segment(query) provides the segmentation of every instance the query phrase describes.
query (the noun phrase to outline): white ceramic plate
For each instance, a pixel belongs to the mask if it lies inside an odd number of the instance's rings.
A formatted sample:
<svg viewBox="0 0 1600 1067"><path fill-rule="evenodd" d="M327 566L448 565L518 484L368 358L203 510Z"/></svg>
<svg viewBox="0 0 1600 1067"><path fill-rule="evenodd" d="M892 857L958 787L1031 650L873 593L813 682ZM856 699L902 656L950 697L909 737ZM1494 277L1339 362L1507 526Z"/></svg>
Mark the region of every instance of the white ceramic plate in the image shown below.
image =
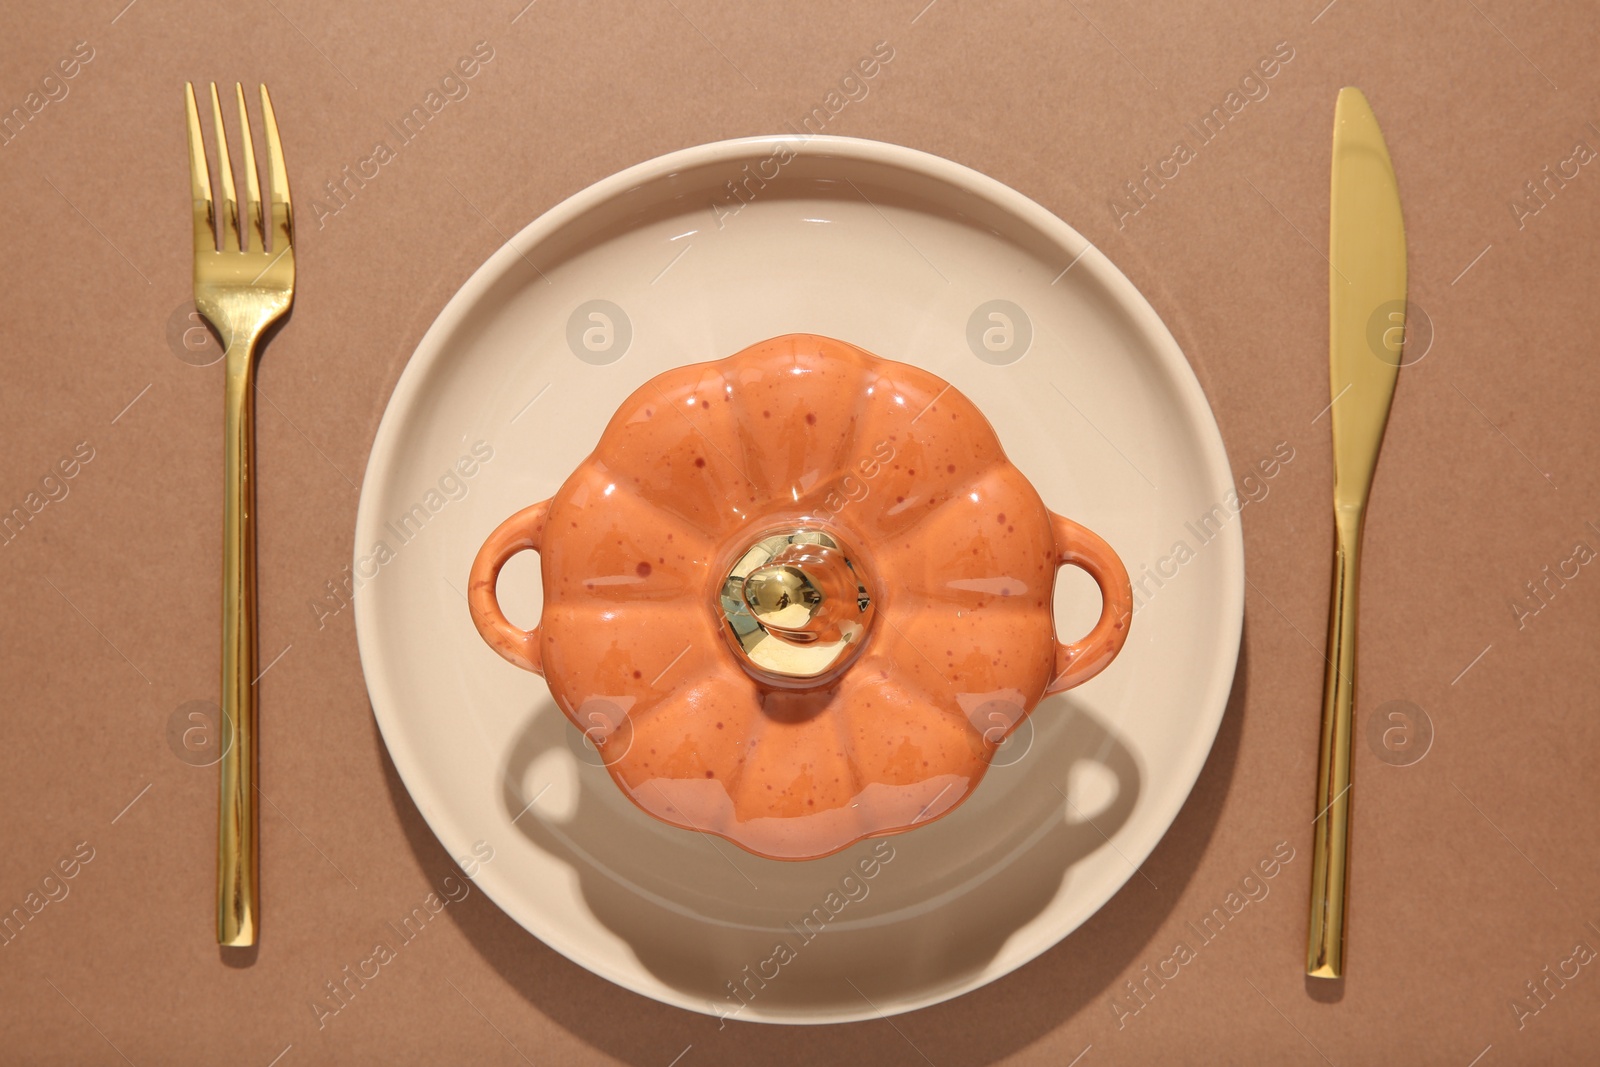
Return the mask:
<svg viewBox="0 0 1600 1067"><path fill-rule="evenodd" d="M1101 252L1032 200L964 166L902 147L857 139L761 137L698 146L641 164L596 184L538 218L480 268L440 313L400 378L377 435L362 490L356 537L356 628L372 705L396 767L434 832L455 857L494 849L476 883L523 927L578 964L631 990L694 1011L772 1022L832 1023L923 1007L976 988L1022 965L1073 932L1127 881L1175 819L1212 745L1231 686L1243 618L1242 540L1221 436L1193 372L1153 309ZM551 700L542 679L503 663L476 634L463 599L468 566L489 530L518 508L550 496L591 448L618 403L667 367L725 356L787 331L827 334L942 375L987 412L1009 454L1051 508L1096 530L1121 554L1137 586L1138 609L1122 657L1090 684L1042 703L1000 751L994 768L963 807L932 825L810 862L777 862L650 819L625 798ZM525 553L505 568L499 596L513 622L532 626L541 606L537 559ZM1062 635L1085 633L1100 610L1092 583L1069 567L1058 582L1057 619Z"/></svg>

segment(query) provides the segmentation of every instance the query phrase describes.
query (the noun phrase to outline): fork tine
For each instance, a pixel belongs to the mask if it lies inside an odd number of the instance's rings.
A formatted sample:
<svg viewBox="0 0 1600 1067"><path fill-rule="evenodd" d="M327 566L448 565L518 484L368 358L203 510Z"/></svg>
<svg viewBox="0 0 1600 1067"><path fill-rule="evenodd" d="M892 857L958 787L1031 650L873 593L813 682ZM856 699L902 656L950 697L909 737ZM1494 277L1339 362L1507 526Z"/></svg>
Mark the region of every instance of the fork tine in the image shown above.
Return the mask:
<svg viewBox="0 0 1600 1067"><path fill-rule="evenodd" d="M194 249L196 253L216 251L216 240L214 210L210 180L197 106L192 83L186 83L186 102L193 213L193 227Z"/></svg>
<svg viewBox="0 0 1600 1067"><path fill-rule="evenodd" d="M210 85L210 91L218 155L218 165L223 206L222 233L222 251L240 251L237 201L230 160L230 155L216 86L214 82Z"/></svg>
<svg viewBox="0 0 1600 1067"><path fill-rule="evenodd" d="M256 158L254 152L250 121L241 84L236 83L236 94L241 131L242 147L242 163L245 173L245 199L242 206L243 214L241 218L241 242L249 252L262 252L264 248L264 237L262 213Z"/></svg>
<svg viewBox="0 0 1600 1067"><path fill-rule="evenodd" d="M293 246L293 223L290 193L282 147L274 110L266 85L260 84L260 94L263 111L263 123L267 144L273 232L273 251L280 253Z"/></svg>

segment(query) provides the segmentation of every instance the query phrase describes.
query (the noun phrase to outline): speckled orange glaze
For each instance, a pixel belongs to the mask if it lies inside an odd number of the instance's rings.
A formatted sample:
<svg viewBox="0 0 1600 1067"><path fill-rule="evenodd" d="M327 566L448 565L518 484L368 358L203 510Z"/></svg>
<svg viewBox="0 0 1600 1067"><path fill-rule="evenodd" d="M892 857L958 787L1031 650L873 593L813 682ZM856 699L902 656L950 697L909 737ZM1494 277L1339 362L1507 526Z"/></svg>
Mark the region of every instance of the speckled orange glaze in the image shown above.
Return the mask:
<svg viewBox="0 0 1600 1067"><path fill-rule="evenodd" d="M1132 613L1131 588L1119 558L1099 537L1046 509L1030 482L1007 460L989 422L965 396L931 373L816 335L791 334L756 344L729 358L672 369L647 382L621 405L594 450L551 499L515 514L491 534L472 565L468 590L472 617L484 639L511 663L543 675L563 713L595 742L618 786L647 813L686 829L714 832L756 854L785 860L823 857L866 837L909 830L948 813L972 793L999 743L1045 695L1078 685L1101 671L1124 646ZM859 651L841 671L813 682L775 681L747 668L724 635L717 594L733 560L764 534L791 525L821 528L848 544L877 613ZM526 548L541 552L544 599L541 624L530 632L511 626L495 601L495 584L504 561ZM1086 639L1057 643L1052 609L1055 572L1065 563L1086 569L1102 590L1103 614Z"/></svg>

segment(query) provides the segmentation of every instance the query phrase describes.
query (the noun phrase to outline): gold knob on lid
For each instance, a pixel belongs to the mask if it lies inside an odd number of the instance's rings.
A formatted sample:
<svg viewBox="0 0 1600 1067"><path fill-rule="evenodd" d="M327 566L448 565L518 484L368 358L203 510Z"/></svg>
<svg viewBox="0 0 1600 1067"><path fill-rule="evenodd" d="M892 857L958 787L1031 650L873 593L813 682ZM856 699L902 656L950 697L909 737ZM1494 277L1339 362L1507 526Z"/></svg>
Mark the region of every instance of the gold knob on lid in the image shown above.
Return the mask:
<svg viewBox="0 0 1600 1067"><path fill-rule="evenodd" d="M769 632L797 643L840 640L849 624L860 615L859 596L860 584L844 554L835 548L801 542L792 544L775 555L771 562L746 576L743 586L744 602L760 624Z"/></svg>
<svg viewBox="0 0 1600 1067"><path fill-rule="evenodd" d="M747 664L765 674L798 679L818 677L841 665L864 639L873 613L871 597L836 537L816 529L795 529L764 537L744 553L726 577L720 600L734 646Z"/></svg>

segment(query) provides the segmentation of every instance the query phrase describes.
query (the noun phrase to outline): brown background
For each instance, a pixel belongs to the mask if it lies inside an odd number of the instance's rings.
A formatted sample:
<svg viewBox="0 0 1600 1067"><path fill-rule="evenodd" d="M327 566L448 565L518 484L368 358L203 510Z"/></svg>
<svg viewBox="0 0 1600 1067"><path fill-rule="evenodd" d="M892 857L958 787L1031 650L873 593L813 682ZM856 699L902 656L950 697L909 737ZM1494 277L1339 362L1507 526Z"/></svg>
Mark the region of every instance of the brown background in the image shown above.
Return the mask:
<svg viewBox="0 0 1600 1067"><path fill-rule="evenodd" d="M1600 965L1592 963L1519 1026L1510 1001L1581 942L1600 947L1600 827L1595 820L1600 567L1588 566L1520 624L1510 602L1583 541L1600 548L1593 355L1600 173L1588 166L1520 227L1510 200L1582 140L1600 148L1594 16L1580 4L1305 2L1240 11L1232 4L895 2L749 5L700 0L610 4L327 5L291 0L228 4L102 0L76 9L12 4L0 18L0 107L11 109L82 39L95 57L0 155L3 317L0 506L16 505L80 441L96 456L1 555L0 907L13 908L81 841L95 857L0 955L0 1061L24 1063L630 1063L1069 1063L1184 1061L1485 1064L1594 1060L1600 1036ZM349 611L319 630L306 600L348 561L361 472L392 383L443 302L508 235L588 183L661 152L797 122L880 39L896 58L827 130L924 148L984 171L1038 200L1090 237L1149 295L1198 371L1238 471L1285 440L1299 455L1244 517L1250 587L1240 682L1211 759L1178 822L1135 879L1073 937L1018 973L957 1001L886 1022L803 1029L717 1023L631 995L567 963L474 893L320 1031L309 1005L383 917L404 913L452 869L389 766L367 703ZM300 214L299 293L292 319L268 348L259 376L262 663L289 647L262 681L266 935L254 961L221 961L211 936L215 771L181 763L166 741L174 709L218 694L221 366L188 366L169 343L168 319L190 296L182 81L215 79L273 86ZM1360 742L1349 980L1310 987L1301 974L1330 532L1325 293L1329 137L1336 89L1363 86L1386 132L1405 201L1413 300L1433 322L1436 340L1401 378L1368 526L1358 722L1392 699L1419 704L1437 735L1420 763L1391 767ZM1121 1029L1109 1001L1283 839L1299 852L1272 889ZM481 39L495 57L415 143L319 230L310 201ZM1193 162L1120 230L1109 202L1282 40L1295 57Z"/></svg>

